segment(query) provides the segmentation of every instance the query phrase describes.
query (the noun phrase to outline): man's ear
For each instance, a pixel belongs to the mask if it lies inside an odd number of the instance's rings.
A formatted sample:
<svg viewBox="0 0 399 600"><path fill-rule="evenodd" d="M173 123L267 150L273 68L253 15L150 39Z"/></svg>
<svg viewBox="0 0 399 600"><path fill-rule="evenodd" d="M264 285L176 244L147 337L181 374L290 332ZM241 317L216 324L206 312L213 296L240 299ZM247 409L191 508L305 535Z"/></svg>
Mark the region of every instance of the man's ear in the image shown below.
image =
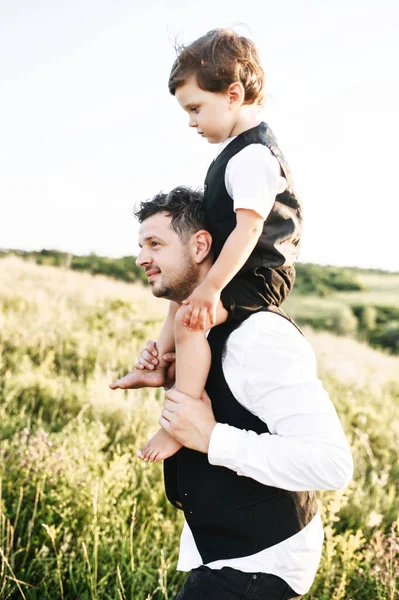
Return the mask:
<svg viewBox="0 0 399 600"><path fill-rule="evenodd" d="M228 91L229 103L232 108L239 107L244 103L245 99L245 91L243 85L239 82L234 82L229 86Z"/></svg>
<svg viewBox="0 0 399 600"><path fill-rule="evenodd" d="M201 264L209 255L212 249L212 239L211 235L208 231L204 230L200 230L194 234L192 239L193 241L194 259L197 264Z"/></svg>

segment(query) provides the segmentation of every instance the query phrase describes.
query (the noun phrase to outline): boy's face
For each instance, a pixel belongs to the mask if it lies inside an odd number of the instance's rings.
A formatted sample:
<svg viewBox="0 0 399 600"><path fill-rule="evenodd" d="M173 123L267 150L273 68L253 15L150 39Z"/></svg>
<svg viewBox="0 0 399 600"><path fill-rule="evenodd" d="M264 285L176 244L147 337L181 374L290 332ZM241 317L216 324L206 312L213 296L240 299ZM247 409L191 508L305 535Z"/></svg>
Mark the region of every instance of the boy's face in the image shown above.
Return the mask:
<svg viewBox="0 0 399 600"><path fill-rule="evenodd" d="M189 126L195 128L199 135L207 139L209 143L221 143L233 135L233 131L235 124L235 114L229 92L213 92L202 90L198 85L194 76L191 76L185 83L176 89L175 95L180 105L189 114Z"/></svg>

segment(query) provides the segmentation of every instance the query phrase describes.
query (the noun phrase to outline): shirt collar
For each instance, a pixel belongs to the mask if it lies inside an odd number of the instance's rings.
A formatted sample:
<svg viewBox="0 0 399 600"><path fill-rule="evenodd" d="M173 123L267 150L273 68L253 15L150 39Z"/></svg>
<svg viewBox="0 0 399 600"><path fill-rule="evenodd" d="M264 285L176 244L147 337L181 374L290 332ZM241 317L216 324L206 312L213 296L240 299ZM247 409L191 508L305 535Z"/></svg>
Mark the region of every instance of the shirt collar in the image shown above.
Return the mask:
<svg viewBox="0 0 399 600"><path fill-rule="evenodd" d="M228 138L223 142L218 145L218 147L215 158L216 159L219 155L229 143L237 137L238 136L234 136L229 138Z"/></svg>

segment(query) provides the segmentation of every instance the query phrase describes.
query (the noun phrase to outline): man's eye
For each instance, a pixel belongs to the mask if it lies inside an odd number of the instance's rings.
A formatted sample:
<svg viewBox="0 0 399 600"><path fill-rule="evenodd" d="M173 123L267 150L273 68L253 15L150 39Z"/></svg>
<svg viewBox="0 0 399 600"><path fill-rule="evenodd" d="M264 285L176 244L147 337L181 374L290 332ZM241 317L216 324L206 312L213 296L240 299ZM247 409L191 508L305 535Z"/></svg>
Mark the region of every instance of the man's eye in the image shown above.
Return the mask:
<svg viewBox="0 0 399 600"><path fill-rule="evenodd" d="M158 246L159 244L158 242L154 241L152 241L151 244L152 247Z"/></svg>

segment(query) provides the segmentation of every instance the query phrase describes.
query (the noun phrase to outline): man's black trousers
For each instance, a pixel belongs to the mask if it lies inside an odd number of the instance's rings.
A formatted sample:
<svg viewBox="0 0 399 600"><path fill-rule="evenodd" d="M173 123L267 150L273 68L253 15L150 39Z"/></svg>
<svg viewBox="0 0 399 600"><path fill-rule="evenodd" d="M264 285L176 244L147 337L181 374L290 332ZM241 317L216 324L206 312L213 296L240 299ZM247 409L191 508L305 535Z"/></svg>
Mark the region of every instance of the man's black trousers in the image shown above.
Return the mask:
<svg viewBox="0 0 399 600"><path fill-rule="evenodd" d="M293 591L287 583L275 575L260 573L244 573L228 567L217 570L202 566L191 572L182 590L175 596L174 600L288 600L300 598L297 593Z"/></svg>

